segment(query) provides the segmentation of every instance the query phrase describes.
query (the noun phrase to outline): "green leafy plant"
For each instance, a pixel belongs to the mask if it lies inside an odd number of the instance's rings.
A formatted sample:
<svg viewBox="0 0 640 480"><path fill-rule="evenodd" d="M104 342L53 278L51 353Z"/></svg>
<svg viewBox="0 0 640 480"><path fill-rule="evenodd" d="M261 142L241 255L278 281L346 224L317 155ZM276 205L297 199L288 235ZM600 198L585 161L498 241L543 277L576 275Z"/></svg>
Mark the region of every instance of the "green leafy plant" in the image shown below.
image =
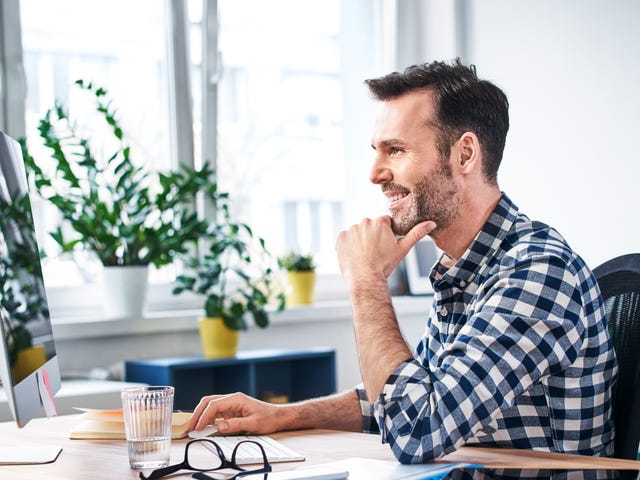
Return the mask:
<svg viewBox="0 0 640 480"><path fill-rule="evenodd" d="M315 267L314 258L312 254L305 255L294 251L291 251L286 254L278 258L278 265L282 268L288 271L315 271Z"/></svg>
<svg viewBox="0 0 640 480"><path fill-rule="evenodd" d="M204 239L207 244L206 253L202 258L194 257L189 260L189 272L178 276L173 293L180 294L186 291L190 291L205 298L204 309L207 317L221 318L227 327L233 330L246 330L248 326L245 318L248 313L258 327L264 328L269 324L268 311L271 304L278 312L285 308L285 299L276 273L271 267L273 260L262 238L255 236L248 225L232 221L229 211L228 195L207 196L215 205L217 220L208 230Z"/></svg>
<svg viewBox="0 0 640 480"><path fill-rule="evenodd" d="M72 233L60 226L51 235L65 253L79 247L94 251L104 266L154 265L159 266L170 263L176 255L186 253L206 232L207 224L198 218L194 201L197 193L206 188L215 195L216 189L212 171L206 164L200 171L181 166L179 170L168 173L155 172L135 163L112 104L105 89L78 79L76 86L93 97L97 113L103 118L113 135L113 150L102 158L97 157L89 139L82 136L62 104L56 101L55 108L49 110L39 122L39 136L50 155L48 165L41 165L29 152L26 139L21 139L21 145L30 180L38 194L53 204L71 228Z"/></svg>
<svg viewBox="0 0 640 480"><path fill-rule="evenodd" d="M42 281L41 265L36 242L31 226L32 219L29 196L25 195L17 196L10 201L0 196L0 218L2 218L2 227L0 231L0 307L2 311L2 319L5 335L7 339L9 361L12 366L15 361L19 351L32 346L32 335L28 327L28 323L49 314Z"/></svg>

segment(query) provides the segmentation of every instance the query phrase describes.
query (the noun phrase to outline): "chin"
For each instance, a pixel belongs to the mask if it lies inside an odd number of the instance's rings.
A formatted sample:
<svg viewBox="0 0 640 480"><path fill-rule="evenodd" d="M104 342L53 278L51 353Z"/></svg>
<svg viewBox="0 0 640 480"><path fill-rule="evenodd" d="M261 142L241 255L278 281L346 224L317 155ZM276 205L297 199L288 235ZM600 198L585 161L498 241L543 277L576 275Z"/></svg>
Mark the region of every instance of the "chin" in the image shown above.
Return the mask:
<svg viewBox="0 0 640 480"><path fill-rule="evenodd" d="M407 234L417 223L411 224L407 224L403 222L399 223L392 216L391 227L394 234L398 236L403 236Z"/></svg>

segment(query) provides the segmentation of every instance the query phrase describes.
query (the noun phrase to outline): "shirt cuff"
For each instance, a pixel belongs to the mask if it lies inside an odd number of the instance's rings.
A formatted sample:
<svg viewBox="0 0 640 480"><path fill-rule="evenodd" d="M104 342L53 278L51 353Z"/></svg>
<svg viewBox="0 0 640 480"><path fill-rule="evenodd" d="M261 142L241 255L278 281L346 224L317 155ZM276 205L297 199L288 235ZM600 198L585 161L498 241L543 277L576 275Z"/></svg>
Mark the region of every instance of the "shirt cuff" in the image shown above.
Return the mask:
<svg viewBox="0 0 640 480"><path fill-rule="evenodd" d="M386 444L391 430L394 435L401 434L407 434L411 431L413 419L407 418L406 411L408 407L415 407L419 410L425 400L424 389L412 390L407 390L407 384L416 384L424 382L428 376L424 367L417 360L413 359L399 364L387 380L378 398L372 407L374 417L380 430L382 442Z"/></svg>
<svg viewBox="0 0 640 480"><path fill-rule="evenodd" d="M362 429L363 433L380 433L373 410L373 407L368 400L363 384L362 383L354 387L359 400L362 417Z"/></svg>

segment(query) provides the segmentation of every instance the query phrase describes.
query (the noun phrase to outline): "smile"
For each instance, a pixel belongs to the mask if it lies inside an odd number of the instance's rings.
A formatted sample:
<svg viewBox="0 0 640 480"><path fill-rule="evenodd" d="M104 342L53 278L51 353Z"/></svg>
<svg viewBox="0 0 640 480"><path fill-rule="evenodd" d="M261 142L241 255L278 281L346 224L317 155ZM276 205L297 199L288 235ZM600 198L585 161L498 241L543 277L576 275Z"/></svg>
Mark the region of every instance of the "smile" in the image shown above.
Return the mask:
<svg viewBox="0 0 640 480"><path fill-rule="evenodd" d="M407 193L396 193L387 197L389 202L389 209L392 210L396 210L401 207L401 205L405 199L409 196L409 195L408 191Z"/></svg>

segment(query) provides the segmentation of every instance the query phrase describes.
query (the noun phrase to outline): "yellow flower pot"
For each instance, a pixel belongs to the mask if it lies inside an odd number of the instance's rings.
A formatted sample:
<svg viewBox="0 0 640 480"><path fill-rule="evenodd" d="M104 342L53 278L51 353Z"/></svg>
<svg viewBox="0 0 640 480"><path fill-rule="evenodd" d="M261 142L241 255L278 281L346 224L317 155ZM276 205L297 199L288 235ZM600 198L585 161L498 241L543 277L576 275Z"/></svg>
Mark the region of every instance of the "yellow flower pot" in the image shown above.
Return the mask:
<svg viewBox="0 0 640 480"><path fill-rule="evenodd" d="M234 357L237 352L239 335L239 331L229 329L224 323L221 318L214 318L204 317L199 319L199 330L203 351L205 358L219 358Z"/></svg>
<svg viewBox="0 0 640 480"><path fill-rule="evenodd" d="M34 346L19 350L15 361L11 368L11 373L14 383L18 383L40 367L45 364L47 360L46 355L45 346L41 344Z"/></svg>
<svg viewBox="0 0 640 480"><path fill-rule="evenodd" d="M288 289L287 287L286 299L287 305L305 305L312 304L314 300L314 294L316 274L315 271L288 271L287 274Z"/></svg>

